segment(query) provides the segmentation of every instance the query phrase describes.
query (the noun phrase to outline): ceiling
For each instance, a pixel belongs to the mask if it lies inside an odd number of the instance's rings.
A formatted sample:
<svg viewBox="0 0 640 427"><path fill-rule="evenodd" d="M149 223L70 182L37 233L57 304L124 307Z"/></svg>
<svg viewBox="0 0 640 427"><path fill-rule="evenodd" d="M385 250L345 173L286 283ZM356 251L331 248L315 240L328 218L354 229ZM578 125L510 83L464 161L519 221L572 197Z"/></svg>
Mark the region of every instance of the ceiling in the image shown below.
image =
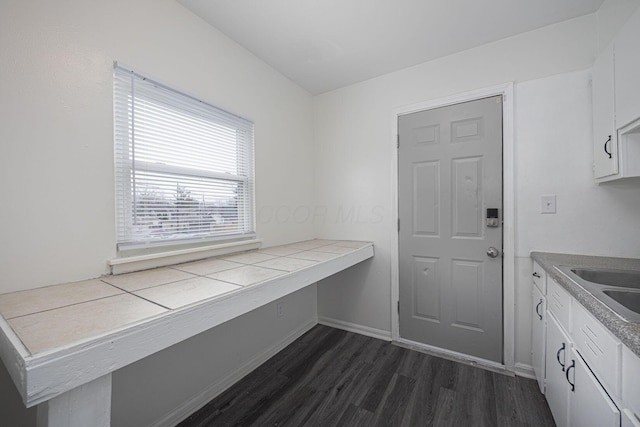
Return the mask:
<svg viewBox="0 0 640 427"><path fill-rule="evenodd" d="M183 5L280 72L313 94L318 94L457 52L548 25L595 12L604 0L339 0L177 0Z"/></svg>

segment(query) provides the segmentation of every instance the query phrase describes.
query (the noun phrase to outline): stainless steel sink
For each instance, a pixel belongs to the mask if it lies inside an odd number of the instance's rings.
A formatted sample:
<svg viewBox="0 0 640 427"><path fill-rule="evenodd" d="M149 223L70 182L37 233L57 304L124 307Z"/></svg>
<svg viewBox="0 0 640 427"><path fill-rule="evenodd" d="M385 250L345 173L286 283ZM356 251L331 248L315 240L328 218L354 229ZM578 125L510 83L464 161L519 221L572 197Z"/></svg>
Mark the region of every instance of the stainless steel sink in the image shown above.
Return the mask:
<svg viewBox="0 0 640 427"><path fill-rule="evenodd" d="M629 322L640 323L640 271L626 270L619 270L588 268L581 268L561 265L554 267L584 289L612 310L620 317Z"/></svg>
<svg viewBox="0 0 640 427"><path fill-rule="evenodd" d="M621 290L617 289L614 290L608 289L603 291L604 294L610 297L625 307L632 311L636 313L640 313L640 291Z"/></svg>
<svg viewBox="0 0 640 427"><path fill-rule="evenodd" d="M611 286L619 287L640 289L640 271L616 270L601 270L581 268L570 268L571 271L583 279L593 283Z"/></svg>

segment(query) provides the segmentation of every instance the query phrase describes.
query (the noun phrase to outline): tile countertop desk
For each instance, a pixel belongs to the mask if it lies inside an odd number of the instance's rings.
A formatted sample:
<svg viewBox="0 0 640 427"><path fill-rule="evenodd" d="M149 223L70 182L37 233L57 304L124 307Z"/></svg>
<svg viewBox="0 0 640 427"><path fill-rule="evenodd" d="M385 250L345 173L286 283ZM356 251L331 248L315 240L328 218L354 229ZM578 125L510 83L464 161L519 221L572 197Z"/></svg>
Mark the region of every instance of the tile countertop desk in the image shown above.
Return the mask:
<svg viewBox="0 0 640 427"><path fill-rule="evenodd" d="M0 355L27 407L38 405L38 425L53 427L63 426L110 425L111 373L116 370L325 278L372 257L374 253L372 242L311 240L286 245L215 257L183 264L0 295Z"/></svg>

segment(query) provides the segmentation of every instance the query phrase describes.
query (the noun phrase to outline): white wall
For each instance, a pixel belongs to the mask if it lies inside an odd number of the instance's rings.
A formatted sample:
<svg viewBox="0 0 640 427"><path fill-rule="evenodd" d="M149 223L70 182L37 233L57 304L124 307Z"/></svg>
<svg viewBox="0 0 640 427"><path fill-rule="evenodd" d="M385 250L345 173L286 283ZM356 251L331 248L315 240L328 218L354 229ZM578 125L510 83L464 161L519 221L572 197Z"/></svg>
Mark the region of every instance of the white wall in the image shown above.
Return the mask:
<svg viewBox="0 0 640 427"><path fill-rule="evenodd" d="M0 177L3 201L0 211L0 272L0 293L101 276L107 272L107 260L116 256L112 124L112 64L115 59L170 85L255 121L256 173L256 202L259 213L271 206L313 206L312 96L172 0L115 0L103 1L65 0L53 2L26 0L0 2ZM270 309L251 316L252 322L235 320L198 341L208 340L213 350L206 354L212 366L224 366L229 372L252 354L259 354L307 321L315 319L316 292L309 292L283 299L285 307L305 307L304 316L286 316L277 323ZM165 391L163 411L193 395L195 388L174 388L154 361L165 357L137 363L137 371L157 373L156 381L135 383L143 390L127 403L115 397L115 426L127 419L146 420L158 414L157 404L150 400L154 390ZM314 237L311 222L294 221L292 217L280 216L277 221L265 216L257 218L257 232L267 246ZM198 360L203 345L187 342L170 351L186 360ZM130 395L129 388L137 376L114 374L114 396ZM0 385L2 393L15 394L13 387L2 375ZM2 400L0 420L10 411L22 412L13 402L8 408ZM210 371L194 387L219 377L219 372ZM215 349L224 341L225 351Z"/></svg>
<svg viewBox="0 0 640 427"><path fill-rule="evenodd" d="M69 0L57 2L26 1L3 2L0 11L1 51L0 84L2 99L0 106L2 152L0 168L5 203L0 211L1 236L0 265L4 275L0 291L9 291L98 276L107 272L106 260L115 257L112 103L112 62L118 60L161 81L254 120L256 155L256 195L258 211L272 205L312 205L312 101L310 95L172 0L98 1ZM313 228L307 223L258 221L258 232L268 245L312 236ZM280 232L283 225L287 226L287 234Z"/></svg>
<svg viewBox="0 0 640 427"><path fill-rule="evenodd" d="M591 161L590 91L587 71L594 59L596 46L596 16L588 15L467 51L315 97L316 157L316 194L318 204L333 212L361 206L365 214L358 220L317 222L318 236L375 240L376 256L370 264L358 267L361 273L346 272L321 282L318 287L318 313L320 318L328 318L381 331L390 331L390 273L391 243L396 224L392 214L391 159L394 147L392 131L392 112L394 108L512 81L516 82L516 210L517 261L515 290L516 304L516 363L530 365L529 282L528 254L531 248L559 251L637 256L640 230L632 219L640 204L638 189L625 190L596 187L589 173ZM541 217L538 213L539 194L558 193L558 215ZM615 217L603 231L602 216ZM578 214L587 205L593 212ZM540 78L537 83L520 83ZM559 73L578 72L554 77Z"/></svg>
<svg viewBox="0 0 640 427"><path fill-rule="evenodd" d="M532 271L529 253L534 250L554 252L640 258L640 229L638 225L638 213L640 209L640 185L596 185L593 179L592 122L590 72L588 70L565 74L518 84L516 91L516 208L517 213L516 260L516 298L522 314L530 309L531 275ZM530 358L530 315L518 316L516 343L516 360L526 364ZM540 198L541 194L555 194L557 198L557 214L540 214Z"/></svg>

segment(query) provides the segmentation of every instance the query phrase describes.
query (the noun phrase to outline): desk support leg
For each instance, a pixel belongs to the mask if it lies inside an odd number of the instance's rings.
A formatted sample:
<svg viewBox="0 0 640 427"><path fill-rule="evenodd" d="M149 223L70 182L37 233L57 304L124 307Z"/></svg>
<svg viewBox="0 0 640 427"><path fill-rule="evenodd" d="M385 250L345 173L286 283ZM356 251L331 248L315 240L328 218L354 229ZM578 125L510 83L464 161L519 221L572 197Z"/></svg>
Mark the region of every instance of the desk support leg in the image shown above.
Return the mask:
<svg viewBox="0 0 640 427"><path fill-rule="evenodd" d="M105 427L110 426L111 412L111 396L112 378L110 373L88 383L71 390L37 406L37 427L84 427L88 426Z"/></svg>

